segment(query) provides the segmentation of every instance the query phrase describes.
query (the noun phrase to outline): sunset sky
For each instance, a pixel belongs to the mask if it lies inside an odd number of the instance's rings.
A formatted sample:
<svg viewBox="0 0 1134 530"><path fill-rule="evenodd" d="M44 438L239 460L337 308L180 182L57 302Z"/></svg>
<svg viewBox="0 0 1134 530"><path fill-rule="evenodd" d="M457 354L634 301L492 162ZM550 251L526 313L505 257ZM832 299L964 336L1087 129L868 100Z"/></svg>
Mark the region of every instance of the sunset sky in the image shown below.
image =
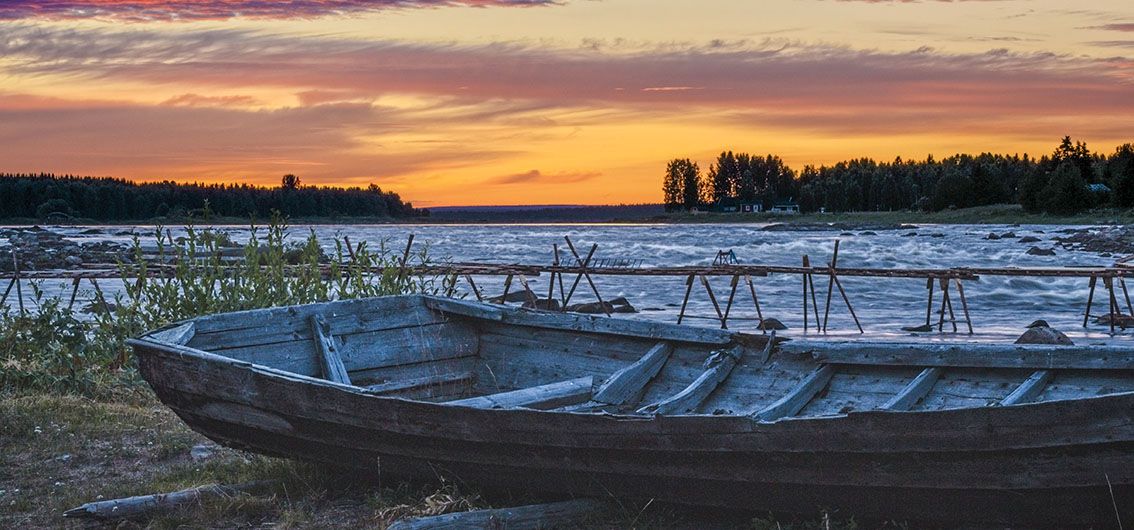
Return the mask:
<svg viewBox="0 0 1134 530"><path fill-rule="evenodd" d="M840 1L836 0L223 0L6 0L0 4L0 171L69 173L134 179L277 184L284 173L298 173L305 184L382 185L419 205L660 203L660 181L667 159L689 156L706 167L721 149L778 154L795 168L861 156L918 158L964 152L1049 153L1065 134L1105 152L1134 139L1134 4L1129 0Z"/></svg>

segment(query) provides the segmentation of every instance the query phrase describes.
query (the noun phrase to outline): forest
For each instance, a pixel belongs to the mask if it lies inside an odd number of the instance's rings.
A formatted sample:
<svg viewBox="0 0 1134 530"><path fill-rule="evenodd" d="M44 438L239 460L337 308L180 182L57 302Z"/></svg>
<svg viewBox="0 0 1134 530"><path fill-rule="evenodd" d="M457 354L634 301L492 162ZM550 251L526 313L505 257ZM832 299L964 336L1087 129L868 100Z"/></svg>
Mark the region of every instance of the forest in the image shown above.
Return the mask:
<svg viewBox="0 0 1134 530"><path fill-rule="evenodd" d="M340 217L399 218L424 214L401 199L397 193L386 191L373 184L366 188L304 186L296 175L284 175L279 187L261 187L244 184L212 184L164 182L138 183L117 178L64 176L48 174L0 174L0 219L76 219L111 222L147 220L161 218L180 219L190 217L205 219L215 217L267 219L274 210L292 218L336 218Z"/></svg>
<svg viewBox="0 0 1134 530"><path fill-rule="evenodd" d="M668 211L698 209L723 211L740 204L755 204L766 210L776 203L795 202L803 213L824 210L830 212L916 210L930 211L1017 202L1030 212L1069 214L1100 206L1134 208L1134 144L1125 143L1108 154L1090 152L1085 143L1064 137L1054 151L1037 159L1027 155L959 154L942 159L877 161L865 157L817 167L809 164L798 173L775 155L762 156L725 151L702 173L698 163L687 158L669 161L663 183L664 203Z"/></svg>

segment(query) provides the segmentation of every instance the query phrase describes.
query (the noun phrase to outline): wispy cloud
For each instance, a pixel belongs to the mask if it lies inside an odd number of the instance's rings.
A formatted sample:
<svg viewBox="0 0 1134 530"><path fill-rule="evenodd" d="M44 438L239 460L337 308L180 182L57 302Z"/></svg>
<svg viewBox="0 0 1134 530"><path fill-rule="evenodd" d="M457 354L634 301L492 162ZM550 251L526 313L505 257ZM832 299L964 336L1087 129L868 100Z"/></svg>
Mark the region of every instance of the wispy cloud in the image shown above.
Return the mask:
<svg viewBox="0 0 1134 530"><path fill-rule="evenodd" d="M576 183L591 180L602 176L602 172L567 172L545 173L537 169L533 169L525 172L497 177L488 180L488 184L502 184L506 185L519 184L563 184Z"/></svg>
<svg viewBox="0 0 1134 530"><path fill-rule="evenodd" d="M333 15L348 15L387 9L428 8L454 6L486 7L509 6L533 6L556 4L559 0L5 0L0 6L0 19L96 19L132 22L220 20L238 17L264 19L302 19Z"/></svg>

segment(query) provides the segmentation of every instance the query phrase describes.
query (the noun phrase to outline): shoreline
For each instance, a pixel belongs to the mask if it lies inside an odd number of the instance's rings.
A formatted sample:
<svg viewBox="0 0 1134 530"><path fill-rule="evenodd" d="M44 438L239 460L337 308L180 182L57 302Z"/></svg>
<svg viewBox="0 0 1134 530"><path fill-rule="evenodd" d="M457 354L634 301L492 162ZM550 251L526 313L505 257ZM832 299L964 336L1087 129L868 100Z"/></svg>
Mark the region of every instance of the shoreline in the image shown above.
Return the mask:
<svg viewBox="0 0 1134 530"><path fill-rule="evenodd" d="M1134 224L1134 210L1098 209L1070 216L1060 216L1025 212L1019 205L1001 204L935 212L909 211L813 213L791 215L766 213L754 214L704 212L700 213L679 212L626 217L603 217L568 219L555 215L556 209L534 217L505 213L482 215L399 218L376 217L309 218L299 217L286 219L289 225L405 225L472 226L495 225L587 225L652 224L656 225L751 224L783 225L789 229L811 230L822 229L863 229L867 230L906 229L913 225L946 224L971 225L1043 225L1098 226ZM51 220L21 219L0 220L0 228L27 228L35 226L74 227L170 226L191 224L197 226L232 226L265 225L270 221L248 218L223 217L210 219L176 218L156 218L113 222L79 219L60 224Z"/></svg>

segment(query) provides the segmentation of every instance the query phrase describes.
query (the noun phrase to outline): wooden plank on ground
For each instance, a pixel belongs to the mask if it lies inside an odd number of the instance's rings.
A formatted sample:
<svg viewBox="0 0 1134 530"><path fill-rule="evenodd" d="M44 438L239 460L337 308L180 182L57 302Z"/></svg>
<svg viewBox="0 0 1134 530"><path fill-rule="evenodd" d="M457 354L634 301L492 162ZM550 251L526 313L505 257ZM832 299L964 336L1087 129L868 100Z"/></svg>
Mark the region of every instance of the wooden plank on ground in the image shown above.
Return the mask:
<svg viewBox="0 0 1134 530"><path fill-rule="evenodd" d="M1054 370L1039 370L1034 372L1022 383L1000 402L1000 405L1005 406L1027 403L1032 401L1039 395L1052 379L1054 375Z"/></svg>
<svg viewBox="0 0 1134 530"><path fill-rule="evenodd" d="M753 414L753 418L760 421L772 421L797 414L817 394L828 384L835 372L833 365L823 365L807 376L794 388L787 394L772 404Z"/></svg>
<svg viewBox="0 0 1134 530"><path fill-rule="evenodd" d="M1120 370L1134 369L1134 349L1126 347L1104 346L1069 346L961 343L925 344L869 342L827 342L793 341L780 347L785 354L810 355L819 362L833 364L857 364L870 365L967 367L982 368L1083 369Z"/></svg>
<svg viewBox="0 0 1134 530"><path fill-rule="evenodd" d="M320 353L320 364L322 368L324 377L328 380L343 384L350 385L350 379L326 320L320 315L316 314L310 317L312 332Z"/></svg>
<svg viewBox="0 0 1134 530"><path fill-rule="evenodd" d="M509 408L522 407L542 409L559 407L584 402L591 398L593 389L594 379L593 375L579 378L489 395L446 402L446 404L480 408Z"/></svg>
<svg viewBox="0 0 1134 530"><path fill-rule="evenodd" d="M743 352L743 348L735 347L731 349L716 351L706 362L707 369L692 383L680 392L659 402L641 408L637 412L661 415L680 414L692 412L729 376Z"/></svg>
<svg viewBox="0 0 1134 530"><path fill-rule="evenodd" d="M532 530L566 526L577 527L588 519L600 514L606 509L606 505L600 501L589 499L576 500L500 509L489 509L452 513L434 516L405 519L395 522L388 527L389 530L433 530L479 528L506 528L510 530Z"/></svg>
<svg viewBox="0 0 1134 530"><path fill-rule="evenodd" d="M939 379L944 369L940 367L930 367L925 369L892 398L879 408L883 410L902 411L910 410L916 403L927 395Z"/></svg>

